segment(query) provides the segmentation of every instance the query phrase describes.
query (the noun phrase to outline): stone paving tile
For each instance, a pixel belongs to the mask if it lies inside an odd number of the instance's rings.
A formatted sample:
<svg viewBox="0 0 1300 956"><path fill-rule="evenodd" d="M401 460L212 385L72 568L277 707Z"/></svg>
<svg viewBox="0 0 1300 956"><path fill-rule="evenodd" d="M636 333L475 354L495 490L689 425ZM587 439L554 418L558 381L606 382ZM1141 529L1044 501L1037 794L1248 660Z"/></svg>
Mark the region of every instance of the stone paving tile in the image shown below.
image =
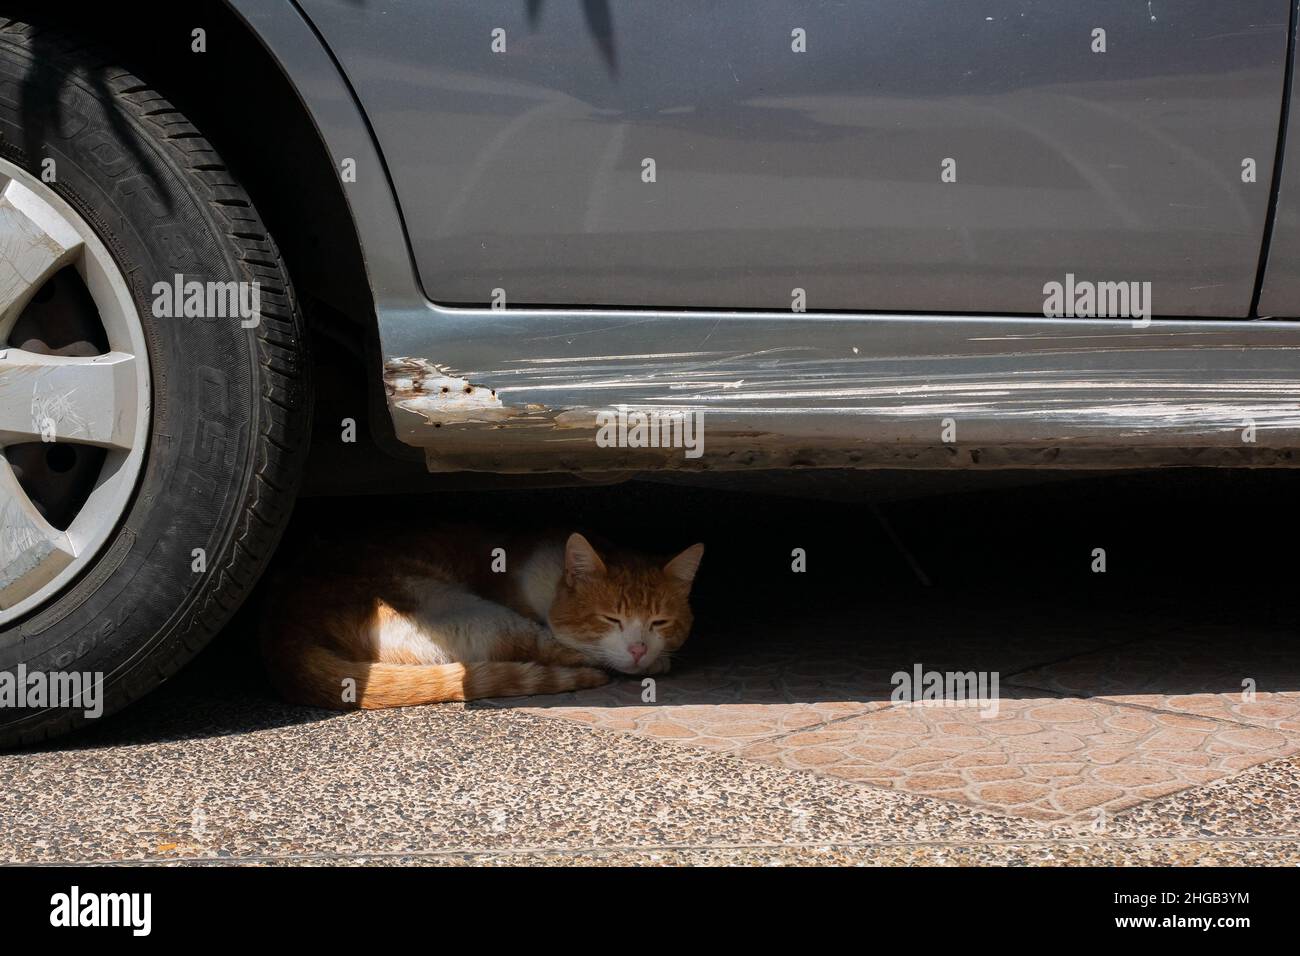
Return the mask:
<svg viewBox="0 0 1300 956"><path fill-rule="evenodd" d="M955 800L1043 822L1096 819L1188 787L1204 785L1261 762L1297 752L1300 748L1282 734L1186 714L1153 712L1104 701L1030 697L1000 700L997 716L984 716L975 707L940 707L906 704L809 730L756 742L739 752L745 758L942 799Z"/></svg>
<svg viewBox="0 0 1300 956"><path fill-rule="evenodd" d="M645 701L640 680L619 678L608 686L563 695L493 700L489 706L523 709L610 730L634 733L723 752L736 752L758 741L881 710L892 704L893 675L921 664L925 669L1009 671L1104 647L1108 637L1083 622L1062 622L1059 614L1030 610L1014 631L996 622L969 622L947 609L913 612L904 620L891 610L872 618L871 630L860 635L846 634L842 617L820 624L815 616L782 626L771 621L756 629L756 634L812 634L807 638L761 636L748 643L736 636L710 643L707 635L696 635L681 667L655 679L654 702Z"/></svg>
<svg viewBox="0 0 1300 956"><path fill-rule="evenodd" d="M815 615L788 629L768 621L749 646L733 634L723 642L697 638L679 671L657 678L653 703L642 699L643 687L634 679L561 697L492 702L592 726L737 755L747 759L864 784L965 803L1047 824L1060 823L1076 829L1190 787L1202 787L1264 762L1300 752L1300 655L1290 634L1255 628L1247 640L1226 626L1190 626L1164 619L1064 617L1054 608L1028 607L1014 620L969 621L943 608L877 615L862 635L846 633L843 614L819 627ZM1003 676L999 716L988 720L971 708L932 708L892 703L893 675L919 664L926 670L996 671ZM1256 699L1242 699L1241 681L1254 676ZM797 641L780 636L789 632L812 635Z"/></svg>
<svg viewBox="0 0 1300 956"><path fill-rule="evenodd" d="M547 709L547 715L562 717L607 730L631 732L654 738L721 752L738 752L753 742L804 728L820 726L831 715L837 714L837 705L733 704L665 708L643 707L594 708L589 706L569 708ZM887 705L870 703L866 704L850 704L853 713L864 713Z"/></svg>
<svg viewBox="0 0 1300 956"><path fill-rule="evenodd" d="M491 701L489 705L564 718L606 730L627 732L721 752L733 752L758 739L779 735L889 706L887 700L874 700L851 682L824 682L804 700L797 699L796 693L768 676L746 678L709 668L695 668L680 674L667 674L655 679L653 703L645 699L646 690L639 679L618 679L603 687L561 695Z"/></svg>
<svg viewBox="0 0 1300 956"><path fill-rule="evenodd" d="M1246 635L1223 627L1191 629L1182 633L1092 652L1011 675L1007 682L1013 686L1039 688L1066 696L1098 698L1161 710L1233 721L1259 729L1248 737L1264 747L1283 738L1300 745L1300 634L1295 631Z"/></svg>
<svg viewBox="0 0 1300 956"><path fill-rule="evenodd" d="M1261 764L1206 786L1184 790L1165 798L1145 803L1110 817L1103 828L1093 830L1094 835L1117 839L1152 838L1234 839L1267 837L1300 840L1300 813L1295 805L1300 793L1300 758L1294 756ZM1066 824L1054 833L1064 838L1070 835Z"/></svg>

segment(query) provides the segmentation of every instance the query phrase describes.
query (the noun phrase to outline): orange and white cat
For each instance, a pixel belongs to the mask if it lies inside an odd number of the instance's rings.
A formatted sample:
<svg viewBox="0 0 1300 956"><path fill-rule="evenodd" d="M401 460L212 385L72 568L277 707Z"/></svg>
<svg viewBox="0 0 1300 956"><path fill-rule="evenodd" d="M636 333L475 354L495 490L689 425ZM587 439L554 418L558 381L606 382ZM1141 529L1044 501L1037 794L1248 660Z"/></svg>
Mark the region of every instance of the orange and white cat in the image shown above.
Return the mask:
<svg viewBox="0 0 1300 956"><path fill-rule="evenodd" d="M333 550L314 549L296 573L272 586L263 634L263 654L276 687L291 701L329 708L382 708L489 697L563 692L607 683L610 670L637 676L664 673L693 624L688 595L703 553L703 544L693 545L665 563L606 549L603 557L581 534L524 536L506 539L461 530L376 540Z"/></svg>

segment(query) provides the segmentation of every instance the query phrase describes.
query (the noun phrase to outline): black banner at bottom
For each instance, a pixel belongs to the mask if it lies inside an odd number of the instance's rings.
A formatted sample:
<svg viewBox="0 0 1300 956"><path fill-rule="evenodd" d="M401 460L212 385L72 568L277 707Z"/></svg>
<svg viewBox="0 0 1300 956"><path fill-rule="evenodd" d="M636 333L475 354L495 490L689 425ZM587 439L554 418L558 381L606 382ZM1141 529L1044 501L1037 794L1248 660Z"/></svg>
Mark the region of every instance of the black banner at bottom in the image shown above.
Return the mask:
<svg viewBox="0 0 1300 956"><path fill-rule="evenodd" d="M630 870L414 868L260 868L204 865L177 867L0 868L0 907L6 915L6 943L47 936L121 942L253 940L302 944L314 940L384 946L409 933L489 934L494 948L513 938L524 944L553 944L558 929L574 939L607 929L622 938L692 926L689 945L698 946L702 932L734 944L748 937L771 944L773 932L807 933L818 939L833 931L904 931L917 942L953 930L1010 932L1023 939L1135 938L1150 942L1196 935L1228 944L1262 931L1268 936L1292 931L1300 874L1297 870L1202 868L1170 869L932 869ZM1020 933L1051 932L1043 938Z"/></svg>

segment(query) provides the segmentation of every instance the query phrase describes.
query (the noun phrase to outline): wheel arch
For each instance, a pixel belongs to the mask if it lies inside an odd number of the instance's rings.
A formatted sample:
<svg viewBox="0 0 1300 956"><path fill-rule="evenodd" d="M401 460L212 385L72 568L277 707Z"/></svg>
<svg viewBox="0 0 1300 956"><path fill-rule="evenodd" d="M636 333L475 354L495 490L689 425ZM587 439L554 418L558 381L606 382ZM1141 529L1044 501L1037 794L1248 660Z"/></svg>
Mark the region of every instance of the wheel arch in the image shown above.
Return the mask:
<svg viewBox="0 0 1300 956"><path fill-rule="evenodd" d="M259 29L268 25L320 45L310 28L288 0L189 0L184 4L147 1L134 5L128 16L112 5L87 5L74 0L0 0L0 13L84 36L162 93L204 132L238 181L246 189L280 247L300 301L308 304L309 334L316 343L327 337L356 359L356 373L363 375L368 417L377 445L392 454L410 453L394 439L382 389L375 301L354 214L318 119ZM193 33L199 27L205 31L206 52L192 52ZM362 115L355 108L357 132L369 136ZM321 47L321 62L332 62Z"/></svg>

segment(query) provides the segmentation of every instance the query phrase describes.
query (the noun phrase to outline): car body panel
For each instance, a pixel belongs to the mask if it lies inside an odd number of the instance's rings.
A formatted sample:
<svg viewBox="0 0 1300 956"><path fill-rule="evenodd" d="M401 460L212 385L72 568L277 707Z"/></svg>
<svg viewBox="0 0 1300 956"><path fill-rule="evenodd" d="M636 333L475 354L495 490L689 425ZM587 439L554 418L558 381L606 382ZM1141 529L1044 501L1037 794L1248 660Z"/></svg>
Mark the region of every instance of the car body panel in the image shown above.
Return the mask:
<svg viewBox="0 0 1300 956"><path fill-rule="evenodd" d="M708 469L835 466L944 468L1147 467L1158 465L1295 465L1300 447L1300 323L1277 321L1156 321L1144 328L1125 320L994 316L928 316L730 311L452 308L430 302L418 283L400 210L365 115L322 40L298 11L274 0L231 0L294 82L334 160L354 159L357 176L345 186L375 300L387 398L397 437L424 450L431 470L603 472L657 468ZM596 443L598 411L617 408L704 410L707 455L689 459L677 448L606 448ZM943 440L948 419L956 426L952 441ZM452 385L473 389L451 401Z"/></svg>
<svg viewBox="0 0 1300 956"><path fill-rule="evenodd" d="M831 467L935 468L1138 467L1167 464L1292 465L1300 442L1300 324L1288 322L1154 322L1144 329L1113 320L1053 320L1018 317L804 316L793 336L788 316L745 313L438 310L437 360L426 359L425 314L395 318L384 380L400 439L425 448L429 470L498 472ZM687 455L688 439L666 447L612 447L600 441L602 427L619 412L694 418L707 455Z"/></svg>
<svg viewBox="0 0 1300 956"><path fill-rule="evenodd" d="M1273 219L1268 240L1266 262L1260 277L1260 288L1256 314L1261 316L1294 318L1300 316L1300 120L1294 114L1300 100L1297 96L1293 43L1292 47L1289 82L1290 92L1283 120L1283 133L1280 138L1280 154L1283 158L1276 176Z"/></svg>
<svg viewBox="0 0 1300 956"><path fill-rule="evenodd" d="M1082 5L1038 0L821 2L791 7L783 0L661 0L536 0L489 4L479 0L301 0L355 89L389 165L425 293L440 304L486 305L498 288L511 305L606 306L782 310L802 288L810 311L1042 314L1044 283L1070 273L1096 280L1149 280L1158 316L1247 316L1254 290L1276 145L1286 59L1289 0L1094 0ZM955 161L956 182L941 182L942 163ZM1106 52L1092 52L1095 29L1105 30ZM655 183L642 182L644 160L655 160ZM806 53L794 53L794 28L805 31ZM1243 183L1243 162L1250 159L1254 179Z"/></svg>

